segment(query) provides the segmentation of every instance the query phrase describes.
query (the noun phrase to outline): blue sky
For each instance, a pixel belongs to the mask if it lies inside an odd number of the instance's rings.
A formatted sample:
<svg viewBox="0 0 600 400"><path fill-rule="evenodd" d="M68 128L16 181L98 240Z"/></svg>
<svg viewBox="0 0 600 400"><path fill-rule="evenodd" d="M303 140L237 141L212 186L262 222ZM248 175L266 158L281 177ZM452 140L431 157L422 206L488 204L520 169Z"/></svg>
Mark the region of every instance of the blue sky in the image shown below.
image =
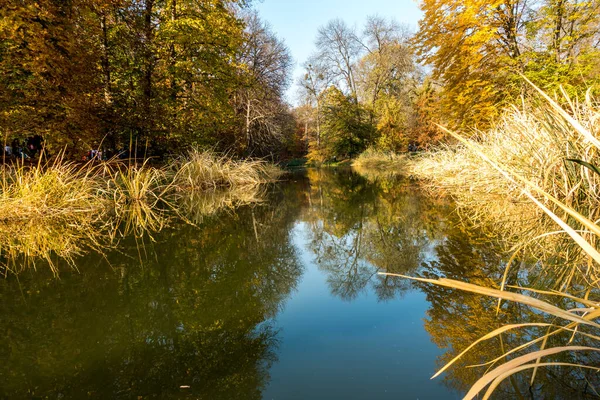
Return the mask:
<svg viewBox="0 0 600 400"><path fill-rule="evenodd" d="M314 41L319 27L326 24L329 20L337 18L345 20L349 25L362 26L367 16L377 14L384 17L392 18L407 25L414 31L421 16L417 0L255 0L254 5L263 19L269 22L279 38L283 39L290 49L296 63L294 74L294 83L288 92L288 101L295 103L295 81L302 74L301 65L314 50Z"/></svg>

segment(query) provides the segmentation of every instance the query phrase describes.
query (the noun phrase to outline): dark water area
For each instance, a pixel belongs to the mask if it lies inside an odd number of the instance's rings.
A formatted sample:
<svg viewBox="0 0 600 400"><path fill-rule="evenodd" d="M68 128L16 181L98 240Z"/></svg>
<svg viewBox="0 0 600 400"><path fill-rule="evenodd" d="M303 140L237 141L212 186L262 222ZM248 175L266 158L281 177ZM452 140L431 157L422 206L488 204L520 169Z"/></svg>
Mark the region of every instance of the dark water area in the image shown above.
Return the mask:
<svg viewBox="0 0 600 400"><path fill-rule="evenodd" d="M370 181L348 170L312 170L300 172L271 188L264 202L207 218L198 227L178 223L149 238L124 240L117 251L79 257L76 272L63 265L58 280L43 265L0 281L0 398L13 399L372 399L460 399L482 370L457 368L434 380L429 379L454 352L493 329L493 314L474 321L472 317L494 308L496 301L377 274L382 271L414 276L456 278L484 284L502 273L500 261L489 241L457 226L452 205L447 200L425 194L409 179ZM482 362L500 352L496 343L478 348L465 363Z"/></svg>

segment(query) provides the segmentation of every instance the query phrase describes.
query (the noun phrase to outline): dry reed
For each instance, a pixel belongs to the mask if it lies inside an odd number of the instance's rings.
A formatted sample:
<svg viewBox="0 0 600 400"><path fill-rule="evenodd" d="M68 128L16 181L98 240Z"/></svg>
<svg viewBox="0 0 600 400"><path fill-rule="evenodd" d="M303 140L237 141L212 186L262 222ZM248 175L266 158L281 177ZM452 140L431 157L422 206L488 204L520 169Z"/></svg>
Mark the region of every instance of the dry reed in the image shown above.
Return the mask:
<svg viewBox="0 0 600 400"><path fill-rule="evenodd" d="M568 259L570 265L583 263L588 255L579 248L573 248L571 238L561 229L556 229L555 221L527 196L522 186L526 182L537 188L534 192L543 192L593 221L600 219L600 176L590 166L599 165L600 159L596 145L589 137L597 137L600 114L594 100L589 97L581 103L565 97L564 102L568 107L565 111L551 99L529 99L520 106L509 109L495 129L488 132L477 132L455 145L449 145L414 158L409 168L411 174L430 182L433 190L444 190L451 194L467 217L485 227L492 227L513 251L520 250L546 262L553 258ZM565 213L557 204L544 199L552 211ZM585 233L586 239L596 246L596 236ZM570 273L565 281L557 282L559 288L570 282ZM573 220L575 230L583 229L581 224ZM520 177L518 179L507 179L507 175ZM565 118L565 114L573 117L571 121ZM586 131L584 135L575 125ZM573 216L566 215L570 223Z"/></svg>
<svg viewBox="0 0 600 400"><path fill-rule="evenodd" d="M145 163L140 165L126 165L114 162L107 163L89 162L82 165L66 161L62 156L31 166L20 163L2 166L2 182L0 188L0 268L16 273L43 258L56 274L55 258L65 260L75 267L74 258L89 249L100 251L108 246L116 246L120 238L133 233L138 237L161 230L175 214L190 222L198 221L203 214L213 214L220 208L246 204L259 200L260 192L257 187L278 178L281 173L280 169L263 161L235 160L209 152L191 151L187 157L179 159L163 168L154 167Z"/></svg>
<svg viewBox="0 0 600 400"><path fill-rule="evenodd" d="M363 174L391 175L406 174L407 170L406 168L409 164L407 156L389 152L380 151L370 148L360 154L352 164L352 166L358 173Z"/></svg>
<svg viewBox="0 0 600 400"><path fill-rule="evenodd" d="M526 236L525 242L518 249L542 240L561 238L567 243L570 252L576 251L578 255L566 268L572 273L558 276L560 291L505 286L506 276L496 289L445 279L409 278L437 285L499 298L498 308L502 301L516 302L555 318L552 323L526 321L494 330L469 346L438 372L434 377L446 370L475 346L510 331L525 330L535 326L545 328L545 335L525 334L526 342L512 349L503 349L503 355L483 364L489 368L466 394L465 399L472 399L484 392L482 399L488 399L502 382L516 373L531 371L531 385L539 368L573 368L598 372L600 368L594 365L561 362L560 353L600 352L600 347L572 345L579 340L599 343L600 302L594 299L600 289L600 253L597 248L600 231L598 209L600 175L598 154L600 142L597 138L600 111L589 95L585 102L574 101L564 96L565 109L536 87L544 101L530 101L508 112L495 130L468 138L457 133L446 131L460 143L419 158L413 165L414 174L430 180L434 186L446 189L465 207L476 212L477 219L489 222L499 222L502 229L518 229L518 235L508 234L513 237ZM575 303L575 308L563 309L537 298L541 296L560 298ZM547 244L541 247L549 253L561 253L561 247L549 251ZM507 217L504 207L511 210ZM513 258L507 264L507 273ZM558 254L556 258L566 260Z"/></svg>

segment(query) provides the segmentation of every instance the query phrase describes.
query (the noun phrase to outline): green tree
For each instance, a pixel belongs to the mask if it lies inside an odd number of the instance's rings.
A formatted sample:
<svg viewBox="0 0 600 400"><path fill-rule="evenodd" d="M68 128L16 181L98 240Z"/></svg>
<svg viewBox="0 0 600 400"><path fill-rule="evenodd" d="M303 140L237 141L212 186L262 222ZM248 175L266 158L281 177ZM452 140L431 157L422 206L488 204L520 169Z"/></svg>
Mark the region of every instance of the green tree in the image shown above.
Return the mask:
<svg viewBox="0 0 600 400"><path fill-rule="evenodd" d="M357 155L365 149L372 140L375 132L371 124L368 123L367 114L363 107L355 102L353 98L345 95L341 91L335 87L330 87L324 95L322 138L321 148L324 152L323 155L326 159L330 159L334 157L352 157Z"/></svg>

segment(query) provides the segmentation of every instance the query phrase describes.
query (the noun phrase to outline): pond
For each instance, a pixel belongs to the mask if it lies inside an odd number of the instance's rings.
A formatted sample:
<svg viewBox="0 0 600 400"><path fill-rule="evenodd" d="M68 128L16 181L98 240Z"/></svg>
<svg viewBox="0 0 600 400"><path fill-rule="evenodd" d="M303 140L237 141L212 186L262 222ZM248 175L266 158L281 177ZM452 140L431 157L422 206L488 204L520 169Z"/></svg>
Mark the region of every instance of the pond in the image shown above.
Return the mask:
<svg viewBox="0 0 600 400"><path fill-rule="evenodd" d="M130 237L102 255L91 252L76 259L77 271L63 264L58 279L41 263L17 276L11 275L0 281L0 397L10 399L30 398L167 399L420 399L461 398L481 370L457 368L434 380L429 378L460 349L492 329L494 316L472 318L496 307L495 300L376 274L381 271L413 276L446 277L484 283L502 275L501 261L489 239L458 226L452 204L439 196L428 195L408 179L368 180L346 169L298 171L271 188L262 202L204 218L197 226L179 223L143 239ZM475 351L466 362L475 364L501 352L496 344Z"/></svg>

